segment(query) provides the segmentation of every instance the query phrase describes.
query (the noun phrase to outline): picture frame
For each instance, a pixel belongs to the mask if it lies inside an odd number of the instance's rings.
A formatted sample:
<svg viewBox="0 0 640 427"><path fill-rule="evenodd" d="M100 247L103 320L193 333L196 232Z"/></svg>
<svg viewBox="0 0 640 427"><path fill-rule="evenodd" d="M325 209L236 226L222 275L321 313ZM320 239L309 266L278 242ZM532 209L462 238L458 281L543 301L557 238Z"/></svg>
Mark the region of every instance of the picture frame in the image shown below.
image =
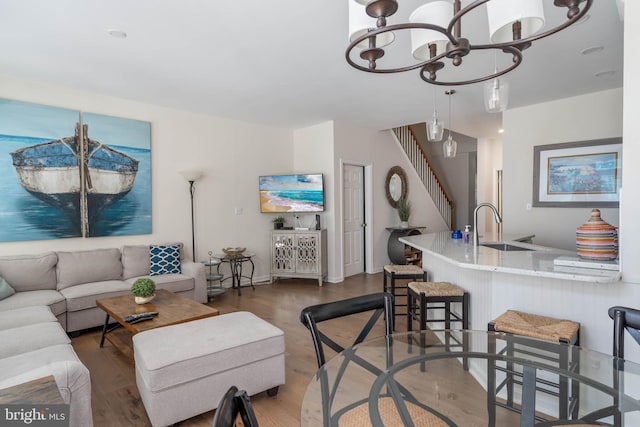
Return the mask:
<svg viewBox="0 0 640 427"><path fill-rule="evenodd" d="M598 208L619 206L621 183L622 137L534 146L533 187L533 194L532 205L536 207L587 207Z"/></svg>

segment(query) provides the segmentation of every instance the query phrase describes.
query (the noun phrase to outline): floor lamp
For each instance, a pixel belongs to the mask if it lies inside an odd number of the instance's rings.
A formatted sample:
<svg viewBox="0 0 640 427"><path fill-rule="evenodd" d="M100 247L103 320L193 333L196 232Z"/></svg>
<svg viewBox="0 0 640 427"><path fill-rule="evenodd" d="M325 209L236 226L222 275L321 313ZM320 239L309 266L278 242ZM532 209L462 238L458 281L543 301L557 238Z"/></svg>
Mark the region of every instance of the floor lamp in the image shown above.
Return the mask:
<svg viewBox="0 0 640 427"><path fill-rule="evenodd" d="M196 260L195 241L195 232L194 209L194 197L195 189L194 184L202 175L201 171L195 170L184 170L179 173L189 182L190 199L191 207L191 222L192 244L192 250L193 262L197 261Z"/></svg>

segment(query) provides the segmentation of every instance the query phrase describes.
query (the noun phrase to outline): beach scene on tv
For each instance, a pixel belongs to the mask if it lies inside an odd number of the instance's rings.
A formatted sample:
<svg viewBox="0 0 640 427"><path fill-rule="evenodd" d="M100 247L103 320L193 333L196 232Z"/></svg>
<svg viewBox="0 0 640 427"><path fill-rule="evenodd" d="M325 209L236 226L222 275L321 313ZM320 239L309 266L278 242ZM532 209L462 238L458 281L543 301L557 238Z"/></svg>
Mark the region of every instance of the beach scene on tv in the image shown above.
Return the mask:
<svg viewBox="0 0 640 427"><path fill-rule="evenodd" d="M316 212L324 210L323 180L322 174L298 174L296 175L280 175L260 176L259 181L259 186L261 202L261 212L265 213L274 212Z"/></svg>

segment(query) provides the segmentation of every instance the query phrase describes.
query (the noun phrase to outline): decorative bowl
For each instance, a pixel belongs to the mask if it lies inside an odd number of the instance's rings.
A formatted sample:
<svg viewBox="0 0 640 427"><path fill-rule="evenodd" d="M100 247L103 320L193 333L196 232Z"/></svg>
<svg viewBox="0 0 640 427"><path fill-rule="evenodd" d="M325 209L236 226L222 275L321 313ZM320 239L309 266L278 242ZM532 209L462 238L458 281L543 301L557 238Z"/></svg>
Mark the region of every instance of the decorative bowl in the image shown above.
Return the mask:
<svg viewBox="0 0 640 427"><path fill-rule="evenodd" d="M222 250L227 256L232 257L238 257L242 256L242 255L246 249L247 248L237 247L231 247L229 248L223 248Z"/></svg>

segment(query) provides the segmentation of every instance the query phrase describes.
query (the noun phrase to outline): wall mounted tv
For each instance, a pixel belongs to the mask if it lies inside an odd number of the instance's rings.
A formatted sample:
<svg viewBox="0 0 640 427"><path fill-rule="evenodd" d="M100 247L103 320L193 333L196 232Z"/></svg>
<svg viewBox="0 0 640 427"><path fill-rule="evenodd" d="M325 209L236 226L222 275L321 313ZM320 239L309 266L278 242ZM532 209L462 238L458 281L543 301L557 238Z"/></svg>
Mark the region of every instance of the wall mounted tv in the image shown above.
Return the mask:
<svg viewBox="0 0 640 427"><path fill-rule="evenodd" d="M292 174L290 175L271 175L259 177L260 203L260 208L262 213L304 212L319 212L324 210L324 199L323 174Z"/></svg>

